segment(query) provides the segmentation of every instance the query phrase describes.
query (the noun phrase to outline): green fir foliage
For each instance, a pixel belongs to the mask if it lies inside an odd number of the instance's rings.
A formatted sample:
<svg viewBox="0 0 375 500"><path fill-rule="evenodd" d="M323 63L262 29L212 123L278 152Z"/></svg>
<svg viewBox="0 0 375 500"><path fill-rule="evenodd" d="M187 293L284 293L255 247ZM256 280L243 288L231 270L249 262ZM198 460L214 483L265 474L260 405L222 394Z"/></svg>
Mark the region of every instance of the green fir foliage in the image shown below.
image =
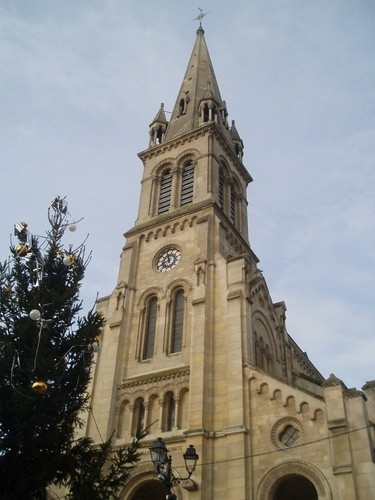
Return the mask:
<svg viewBox="0 0 375 500"><path fill-rule="evenodd" d="M129 448L121 449L114 454L111 450L111 439L97 447L89 438L75 439L76 430L83 425L82 417L89 409L88 386L90 379L90 369L104 322L102 316L92 309L86 316L81 316L80 288L90 256L85 255L85 247L63 249L63 236L69 225L65 200L58 197L53 202L48 212L50 227L45 237L32 237L25 223L18 224L15 231L18 241L11 249L13 256L0 266L0 499L46 499L46 487L52 484L66 485L70 490L69 499L101 499L114 498L117 491L126 481L131 467L138 459L139 436ZM40 319L30 319L31 310L38 316L39 310Z"/></svg>

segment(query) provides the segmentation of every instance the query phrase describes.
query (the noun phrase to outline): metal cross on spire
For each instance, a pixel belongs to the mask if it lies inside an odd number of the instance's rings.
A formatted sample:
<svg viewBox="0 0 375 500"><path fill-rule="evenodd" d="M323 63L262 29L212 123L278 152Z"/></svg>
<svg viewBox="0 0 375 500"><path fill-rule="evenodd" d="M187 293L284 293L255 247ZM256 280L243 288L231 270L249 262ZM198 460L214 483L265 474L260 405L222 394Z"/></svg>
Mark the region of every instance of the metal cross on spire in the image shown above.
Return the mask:
<svg viewBox="0 0 375 500"><path fill-rule="evenodd" d="M210 13L208 12L204 13L202 9L199 6L199 11L200 11L199 15L195 18L194 19L194 20L198 20L200 23L200 28L201 26L201 22L203 18L204 17L208 14Z"/></svg>

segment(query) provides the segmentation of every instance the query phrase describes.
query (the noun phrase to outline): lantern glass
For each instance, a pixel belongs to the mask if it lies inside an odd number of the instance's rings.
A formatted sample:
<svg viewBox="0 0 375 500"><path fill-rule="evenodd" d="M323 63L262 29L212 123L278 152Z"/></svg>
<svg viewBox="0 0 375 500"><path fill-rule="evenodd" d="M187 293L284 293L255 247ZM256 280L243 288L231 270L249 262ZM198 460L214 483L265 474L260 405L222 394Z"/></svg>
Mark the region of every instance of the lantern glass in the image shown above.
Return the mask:
<svg viewBox="0 0 375 500"><path fill-rule="evenodd" d="M189 476L194 472L196 465L197 461L199 458L193 445L189 445L189 446L186 450L185 454L183 456L185 461L185 465L186 469L189 474Z"/></svg>
<svg viewBox="0 0 375 500"><path fill-rule="evenodd" d="M161 438L159 437L152 445L150 448L151 459L155 466L159 467L167 461L167 453L168 451L165 444Z"/></svg>

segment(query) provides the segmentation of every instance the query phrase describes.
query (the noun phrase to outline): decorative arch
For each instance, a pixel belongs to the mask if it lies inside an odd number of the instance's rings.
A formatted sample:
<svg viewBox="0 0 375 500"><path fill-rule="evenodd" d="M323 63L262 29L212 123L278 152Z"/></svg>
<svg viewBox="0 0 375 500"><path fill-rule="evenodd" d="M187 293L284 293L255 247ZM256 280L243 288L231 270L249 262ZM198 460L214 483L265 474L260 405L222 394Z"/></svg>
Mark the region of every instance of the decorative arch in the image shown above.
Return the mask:
<svg viewBox="0 0 375 500"><path fill-rule="evenodd" d="M145 407L144 400L142 397L138 397L134 402L133 411L132 434L132 435L136 435L140 433L145 427Z"/></svg>
<svg viewBox="0 0 375 500"><path fill-rule="evenodd" d="M230 170L228 165L223 156L219 156L218 175L218 203L220 208L227 214L228 208L228 189L230 178Z"/></svg>
<svg viewBox="0 0 375 500"><path fill-rule="evenodd" d="M253 357L255 365L267 372L277 374L276 365L276 361L278 360L277 349L271 326L265 315L260 310L256 310L253 315L254 334L253 337Z"/></svg>
<svg viewBox="0 0 375 500"><path fill-rule="evenodd" d="M160 487L161 485L163 489L163 494L160 493L160 499L165 499L165 491L161 482L156 478L154 466L150 460L139 464L131 471L129 480L121 492L120 499L125 500L134 500L138 491L144 486L148 484L155 486L155 490L152 491L155 493L154 498L156 498L157 492L162 490ZM182 489L179 484L174 487L174 493L178 495L178 499L183 497Z"/></svg>
<svg viewBox="0 0 375 500"><path fill-rule="evenodd" d="M308 403L304 401L300 405L300 414L305 418L309 418L310 414L310 408Z"/></svg>
<svg viewBox="0 0 375 500"><path fill-rule="evenodd" d="M258 391L259 394L265 395L269 395L269 384L266 382L264 382L260 384Z"/></svg>
<svg viewBox="0 0 375 500"><path fill-rule="evenodd" d="M179 395L179 405L178 424L178 428L181 429L187 429L188 427L189 404L189 391L188 387L185 387L180 390Z"/></svg>
<svg viewBox="0 0 375 500"><path fill-rule="evenodd" d="M167 302L167 316L166 327L165 350L168 354L172 354L180 352L185 344L187 324L187 296L191 289L191 283L185 279L178 279L171 282L166 292Z"/></svg>
<svg viewBox="0 0 375 500"><path fill-rule="evenodd" d="M136 399L142 398L140 399L146 400L147 394L145 390L141 388L139 389L138 389L132 394L132 398L131 402L134 403Z"/></svg>
<svg viewBox="0 0 375 500"><path fill-rule="evenodd" d="M286 400L285 407L290 414L295 414L296 412L296 401L294 396L292 395L291 395L286 398Z"/></svg>
<svg viewBox="0 0 375 500"><path fill-rule="evenodd" d="M130 401L127 399L121 402L119 411L117 429L117 438L123 438L129 433L130 429L130 421L131 417L130 406Z"/></svg>
<svg viewBox="0 0 375 500"><path fill-rule="evenodd" d="M261 480L257 491L256 500L273 500L273 496L280 482L288 476L295 475L301 476L307 478L315 487L319 497L319 499L332 500L332 496L328 482L320 470L311 464L298 460L293 460L274 466L265 474Z"/></svg>
<svg viewBox="0 0 375 500"><path fill-rule="evenodd" d="M172 280L167 286L165 295L167 300L170 300L171 296L176 288L179 287L184 288L185 292L189 292L193 289L192 284L188 279L184 278L179 278Z"/></svg>
<svg viewBox="0 0 375 500"><path fill-rule="evenodd" d="M163 414L162 431L165 432L171 431L175 427L176 421L176 403L174 394L172 391L168 391L165 395L163 401Z"/></svg>
<svg viewBox="0 0 375 500"><path fill-rule="evenodd" d="M161 161L156 164L153 168L151 174L152 177L160 177L160 176L165 169L172 169L174 165L175 159L172 157L168 157L170 158L165 158Z"/></svg>
<svg viewBox="0 0 375 500"><path fill-rule="evenodd" d="M229 210L228 214L231 221L236 227L240 227L242 225L240 224L241 212L240 207L242 195L242 190L240 182L234 174L232 174L230 179L229 190Z"/></svg>
<svg viewBox="0 0 375 500"><path fill-rule="evenodd" d="M185 150L176 157L176 162L179 164L189 159L193 160L194 161L196 160L199 154L199 152L197 149L191 148L192 149Z"/></svg>
<svg viewBox="0 0 375 500"><path fill-rule="evenodd" d="M222 156L224 155L219 155L218 158L219 165L224 169L226 177L226 179L227 181L230 177L230 170L226 157Z"/></svg>
<svg viewBox="0 0 375 500"><path fill-rule="evenodd" d="M314 418L315 420L323 422L325 417L324 414L323 410L318 408L318 409L315 410L314 414Z"/></svg>
<svg viewBox="0 0 375 500"><path fill-rule="evenodd" d="M148 413L147 428L147 432L150 434L156 433L160 427L159 417L160 419L160 404L159 400L160 400L159 394L153 392L148 398Z"/></svg>
<svg viewBox="0 0 375 500"><path fill-rule="evenodd" d="M160 300L165 297L165 295L164 290L160 287L155 286L148 288L144 291L141 294L138 301L138 306L142 307L146 304L147 298L153 295L157 296L158 300Z"/></svg>
<svg viewBox="0 0 375 500"><path fill-rule="evenodd" d="M273 394L272 399L276 401L282 401L282 393L280 389L275 389L273 392Z"/></svg>
<svg viewBox="0 0 375 500"><path fill-rule="evenodd" d="M167 158L160 162L152 169L151 176L152 180L150 214L155 215L168 210L172 200L172 186L174 167L174 158ZM167 172L169 173L167 177Z"/></svg>
<svg viewBox="0 0 375 500"><path fill-rule="evenodd" d="M140 307L140 316L136 354L136 359L141 360L151 359L154 353L156 338L160 296L161 289L157 287L153 287L143 292L138 303Z"/></svg>

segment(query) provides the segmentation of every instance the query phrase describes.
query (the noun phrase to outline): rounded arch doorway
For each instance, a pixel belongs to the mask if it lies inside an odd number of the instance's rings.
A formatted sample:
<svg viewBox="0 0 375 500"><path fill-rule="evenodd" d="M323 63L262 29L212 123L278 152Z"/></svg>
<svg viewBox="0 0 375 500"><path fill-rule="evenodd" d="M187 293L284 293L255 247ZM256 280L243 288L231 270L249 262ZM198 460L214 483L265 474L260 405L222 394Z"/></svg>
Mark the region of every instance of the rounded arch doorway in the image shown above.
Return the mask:
<svg viewBox="0 0 375 500"><path fill-rule="evenodd" d="M128 500L165 500L166 496L166 490L164 486L158 479L152 480L147 481L142 484L134 491L131 494L128 498Z"/></svg>
<svg viewBox="0 0 375 500"><path fill-rule="evenodd" d="M270 499L275 500L318 500L318 493L313 483L309 479L304 476L296 474L291 474L278 480L272 489Z"/></svg>
<svg viewBox="0 0 375 500"><path fill-rule="evenodd" d="M256 500L316 500L321 499L328 500L332 500L332 495L329 483L321 471L312 464L298 460L290 460L270 468L260 481L256 496Z"/></svg>

